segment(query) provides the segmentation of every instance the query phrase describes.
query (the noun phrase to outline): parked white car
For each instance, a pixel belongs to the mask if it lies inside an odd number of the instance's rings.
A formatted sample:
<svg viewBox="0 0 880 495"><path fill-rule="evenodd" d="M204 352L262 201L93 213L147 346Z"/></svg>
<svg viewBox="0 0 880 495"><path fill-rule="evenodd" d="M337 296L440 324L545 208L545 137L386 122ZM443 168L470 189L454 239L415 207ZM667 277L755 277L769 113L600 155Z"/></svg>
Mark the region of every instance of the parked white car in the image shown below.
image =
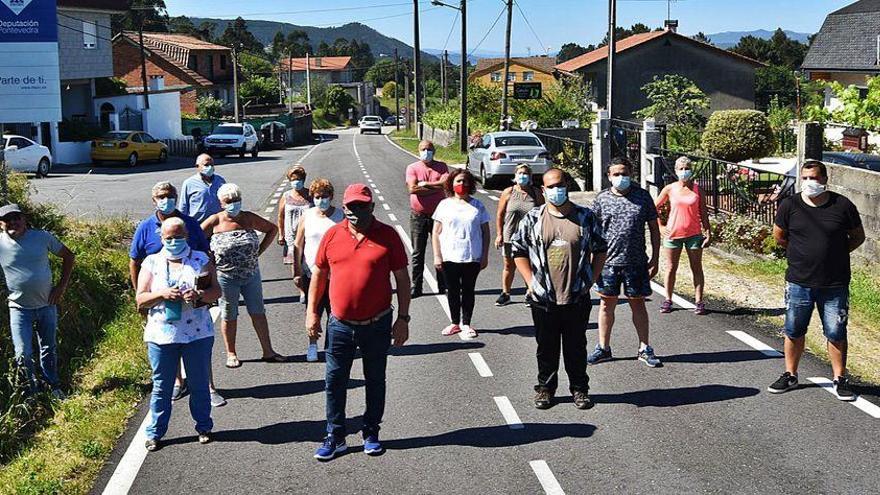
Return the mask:
<svg viewBox="0 0 880 495"><path fill-rule="evenodd" d="M530 132L512 132L495 132L484 135L482 141L473 147L469 153L467 166L469 170L480 177L484 186L500 177L512 177L518 164L528 164L535 176L541 175L553 165L551 155L537 136Z"/></svg>
<svg viewBox="0 0 880 495"><path fill-rule="evenodd" d="M48 148L37 143L27 138L16 135L2 135L4 154L4 158L9 168L16 171L25 172L32 172L38 177L47 177L52 167L52 157Z"/></svg>
<svg viewBox="0 0 880 495"><path fill-rule="evenodd" d="M375 132L381 135L382 131L383 120L377 116L363 116L359 121L359 126L360 134L364 134L366 132Z"/></svg>
<svg viewBox="0 0 880 495"><path fill-rule="evenodd" d="M225 123L217 126L214 130L204 141L204 149L208 154L221 156L229 154L238 154L241 159L249 152L253 158L257 158L259 151L259 138L258 134L252 125L247 123Z"/></svg>

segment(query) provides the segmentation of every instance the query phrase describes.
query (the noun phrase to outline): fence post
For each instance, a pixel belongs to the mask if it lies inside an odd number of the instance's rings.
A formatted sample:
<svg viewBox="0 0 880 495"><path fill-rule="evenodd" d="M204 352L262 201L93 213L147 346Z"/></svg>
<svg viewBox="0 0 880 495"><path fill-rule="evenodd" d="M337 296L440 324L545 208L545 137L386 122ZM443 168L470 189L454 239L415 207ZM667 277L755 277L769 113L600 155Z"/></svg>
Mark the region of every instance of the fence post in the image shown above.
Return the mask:
<svg viewBox="0 0 880 495"><path fill-rule="evenodd" d="M716 215L719 213L719 208L720 196L719 192L718 169L718 162L711 160L711 167L713 190L713 214Z"/></svg>
<svg viewBox="0 0 880 495"><path fill-rule="evenodd" d="M646 119L643 124L640 138L640 163L636 164L639 168L640 185L643 189L647 189L649 179L652 184L657 184L657 178L654 177L654 150L660 147L661 143L661 133L656 127L654 119Z"/></svg>
<svg viewBox="0 0 880 495"><path fill-rule="evenodd" d="M805 161L810 159L821 160L824 143L824 128L821 124L814 122L798 122L797 149L797 165L798 169L797 176L797 187L800 188L800 171Z"/></svg>
<svg viewBox="0 0 880 495"><path fill-rule="evenodd" d="M607 110L600 110L597 115L597 119L593 126L591 135L592 143L592 177L593 191L601 191L603 188L603 180L607 167L610 163L611 157L611 125L610 115Z"/></svg>

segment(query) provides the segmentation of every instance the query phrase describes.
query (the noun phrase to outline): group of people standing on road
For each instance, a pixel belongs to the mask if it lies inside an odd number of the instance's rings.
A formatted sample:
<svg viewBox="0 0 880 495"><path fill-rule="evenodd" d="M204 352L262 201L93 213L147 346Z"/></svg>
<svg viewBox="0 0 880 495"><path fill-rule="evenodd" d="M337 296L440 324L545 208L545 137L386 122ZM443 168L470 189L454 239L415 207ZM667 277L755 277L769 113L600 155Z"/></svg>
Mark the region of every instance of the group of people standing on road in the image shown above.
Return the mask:
<svg viewBox="0 0 880 495"><path fill-rule="evenodd" d="M340 208L334 204L335 187L321 177L306 185L307 171L299 165L287 171L291 188L279 200L277 224L243 208L242 191L215 172L212 157L202 154L196 160L197 172L177 188L169 182L158 182L150 192L155 211L136 226L130 250L130 274L138 308L145 317L144 336L153 379L146 449L157 450L167 430L173 402L188 394L200 444L212 441L211 409L227 403L215 388L211 368L214 326L211 308L217 305L229 369L241 366L236 347L239 300L243 298L267 363L287 360L273 349L263 298L259 258L275 241L283 247L283 262L291 267L294 282L306 307L307 361L319 361L318 340L325 334L327 435L314 456L327 461L346 451L346 395L353 360L360 350L365 378L366 402L362 431L366 454L382 454L379 432L385 407L386 369L389 347L402 345L409 339L410 301L424 295L426 248L430 237L437 291L447 297L450 321L440 334L478 338L474 320L476 278L489 265L492 217L475 195L478 181L465 169L451 169L434 158L434 145L427 140L419 144L419 160L406 167L405 178L411 205L412 279L403 242L395 229L376 219L372 188L361 183L346 186ZM498 307L510 304L515 270L523 279L535 332L537 368L534 405L541 410L554 406L561 355L576 408L592 408L587 367L612 359L611 334L621 293L626 297L639 341L636 358L651 368L662 365L650 344L647 303L663 246L666 288L659 312L669 314L680 253L686 250L694 281L697 315L705 315L701 253L712 241L705 200L687 156L675 162L676 181L662 189L656 200L633 180L632 166L626 158L614 158L606 173L611 186L598 194L590 208L571 202L569 176L559 169L549 169L535 185L533 171L524 163L514 170L513 185L502 191L496 216L494 246L502 252L503 268ZM845 197L827 190L828 174L823 163L809 160L801 169L802 192L780 202L773 235L787 249L789 265L786 276L785 373L767 389L778 394L798 387L797 371L812 310L818 307L831 357L836 392L841 400L855 400L846 373L850 254L865 238L857 208ZM42 378L56 397L62 397L55 353L58 304L70 280L75 255L49 232L28 228L26 215L15 205L0 206L0 262L6 279L15 354L28 376L30 390L38 391L32 339L38 332ZM598 344L589 353L586 334L594 286L600 298ZM53 285L48 253L63 258L60 280ZM665 235L661 235L660 218L666 216Z"/></svg>

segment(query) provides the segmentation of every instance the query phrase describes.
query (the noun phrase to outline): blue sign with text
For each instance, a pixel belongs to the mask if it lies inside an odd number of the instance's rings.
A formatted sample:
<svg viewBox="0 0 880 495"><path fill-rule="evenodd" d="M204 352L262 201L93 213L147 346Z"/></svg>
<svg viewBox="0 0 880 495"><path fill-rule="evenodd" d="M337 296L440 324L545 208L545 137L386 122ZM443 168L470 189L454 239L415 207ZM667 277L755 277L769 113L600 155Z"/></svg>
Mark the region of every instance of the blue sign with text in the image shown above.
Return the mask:
<svg viewBox="0 0 880 495"><path fill-rule="evenodd" d="M58 42L58 25L55 0L0 0L0 43L21 42Z"/></svg>

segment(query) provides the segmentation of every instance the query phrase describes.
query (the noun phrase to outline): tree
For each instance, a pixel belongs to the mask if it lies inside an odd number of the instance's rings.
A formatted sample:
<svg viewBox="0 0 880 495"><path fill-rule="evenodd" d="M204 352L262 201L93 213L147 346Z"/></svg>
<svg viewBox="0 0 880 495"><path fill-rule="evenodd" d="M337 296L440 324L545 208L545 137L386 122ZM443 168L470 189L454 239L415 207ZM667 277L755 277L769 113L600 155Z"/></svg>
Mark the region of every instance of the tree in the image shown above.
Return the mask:
<svg viewBox="0 0 880 495"><path fill-rule="evenodd" d="M327 114L329 114L344 118L350 108L354 108L354 99L343 87L333 85L329 87L323 97L322 106Z"/></svg>
<svg viewBox="0 0 880 495"><path fill-rule="evenodd" d="M708 44L712 44L711 40L706 34L701 31L696 34L697 35L692 36L692 40L693 39L700 42Z"/></svg>
<svg viewBox="0 0 880 495"><path fill-rule="evenodd" d="M168 26L169 18L164 0L129 0L129 8L124 15L111 17L111 30L114 35L122 31L136 31L140 29L142 21L144 31L155 32L168 32ZM139 10L144 7L147 10Z"/></svg>
<svg viewBox="0 0 880 495"><path fill-rule="evenodd" d="M238 17L233 22L229 23L223 33L218 40L219 44L230 47L234 47L238 50L261 55L264 53L264 47L254 35L248 30L247 23L242 17Z"/></svg>
<svg viewBox="0 0 880 495"><path fill-rule="evenodd" d="M213 97L214 96L209 96L205 97L201 97L197 99L197 113L200 119L213 120L217 120L221 118L223 114L223 101Z"/></svg>
<svg viewBox="0 0 880 495"><path fill-rule="evenodd" d="M615 40L617 41L638 34L648 33L652 31L647 25L640 23L632 25L629 29L617 26L615 30ZM598 47L606 46L609 41L607 31L603 39L599 44ZM654 31L659 31L663 29L658 27L653 30Z"/></svg>
<svg viewBox="0 0 880 495"><path fill-rule="evenodd" d="M284 32L278 31L275 35L271 47L273 55L276 60L289 57L298 58L302 58L311 53L312 48L309 42L308 34L302 30L296 30L288 33L285 37Z"/></svg>
<svg viewBox="0 0 880 495"><path fill-rule="evenodd" d="M266 104L278 101L279 91L277 83L273 77L255 76L243 82L239 85L239 94L241 99L246 101L248 100L258 104Z"/></svg>
<svg viewBox="0 0 880 495"><path fill-rule="evenodd" d="M557 54L557 63L562 63L589 52L592 48L584 47L576 43L567 43L562 45L562 46Z"/></svg>
<svg viewBox="0 0 880 495"><path fill-rule="evenodd" d="M364 80L367 70L375 64L375 58L373 55L369 44L365 42L361 43L354 39L350 40L343 38L339 38L334 41L333 45L329 45L323 42L319 45L317 55L322 57L339 56L348 56L352 57L351 62L353 68L353 76L357 81Z"/></svg>
<svg viewBox="0 0 880 495"><path fill-rule="evenodd" d="M651 103L648 107L635 112L640 118L652 118L658 121L664 122L671 126L680 126L701 127L705 122L705 117L701 111L709 108L709 98L694 82L682 76L675 74L661 76L655 76L653 80L641 88Z"/></svg>
<svg viewBox="0 0 880 495"><path fill-rule="evenodd" d="M758 110L764 110L768 109L771 101L774 97L778 98L778 103L784 106L793 107L796 105L797 97L797 84L795 72L788 67L776 65L770 65L770 66L758 68L755 74L755 94L756 98L755 103Z"/></svg>
<svg viewBox="0 0 880 495"><path fill-rule="evenodd" d="M205 41L212 42L214 41L217 25L215 22L207 21L203 21L199 26L197 30L201 39Z"/></svg>
<svg viewBox="0 0 880 495"><path fill-rule="evenodd" d="M393 59L382 59L373 65L366 73L364 77L364 80L373 84L377 87L381 87L387 82L395 80L395 64ZM406 71L406 67L400 67L400 71L402 72ZM404 66L405 60L400 65Z"/></svg>
<svg viewBox="0 0 880 495"><path fill-rule="evenodd" d="M392 98L396 97L397 91L397 86L394 81L390 81L383 85L382 89L382 93L384 98Z"/></svg>
<svg viewBox="0 0 880 495"><path fill-rule="evenodd" d="M167 24L169 32L183 34L193 36L198 36L198 30L188 16L177 16L169 18Z"/></svg>
<svg viewBox="0 0 880 495"><path fill-rule="evenodd" d="M240 73L245 80L259 76L272 76L274 69L273 64L265 59L250 53L244 52L238 54L238 62Z"/></svg>
<svg viewBox="0 0 880 495"><path fill-rule="evenodd" d="M769 64L787 67L791 70L795 70L801 66L808 50L808 46L796 40L790 39L780 27L774 33L770 39L766 40L752 36L746 36L740 39L739 43L730 50L736 53Z"/></svg>
<svg viewBox="0 0 880 495"><path fill-rule="evenodd" d="M829 86L841 103L839 107L832 112L833 120L873 131L880 130L880 76L869 78L867 92L853 85L845 87L839 83L833 81Z"/></svg>

